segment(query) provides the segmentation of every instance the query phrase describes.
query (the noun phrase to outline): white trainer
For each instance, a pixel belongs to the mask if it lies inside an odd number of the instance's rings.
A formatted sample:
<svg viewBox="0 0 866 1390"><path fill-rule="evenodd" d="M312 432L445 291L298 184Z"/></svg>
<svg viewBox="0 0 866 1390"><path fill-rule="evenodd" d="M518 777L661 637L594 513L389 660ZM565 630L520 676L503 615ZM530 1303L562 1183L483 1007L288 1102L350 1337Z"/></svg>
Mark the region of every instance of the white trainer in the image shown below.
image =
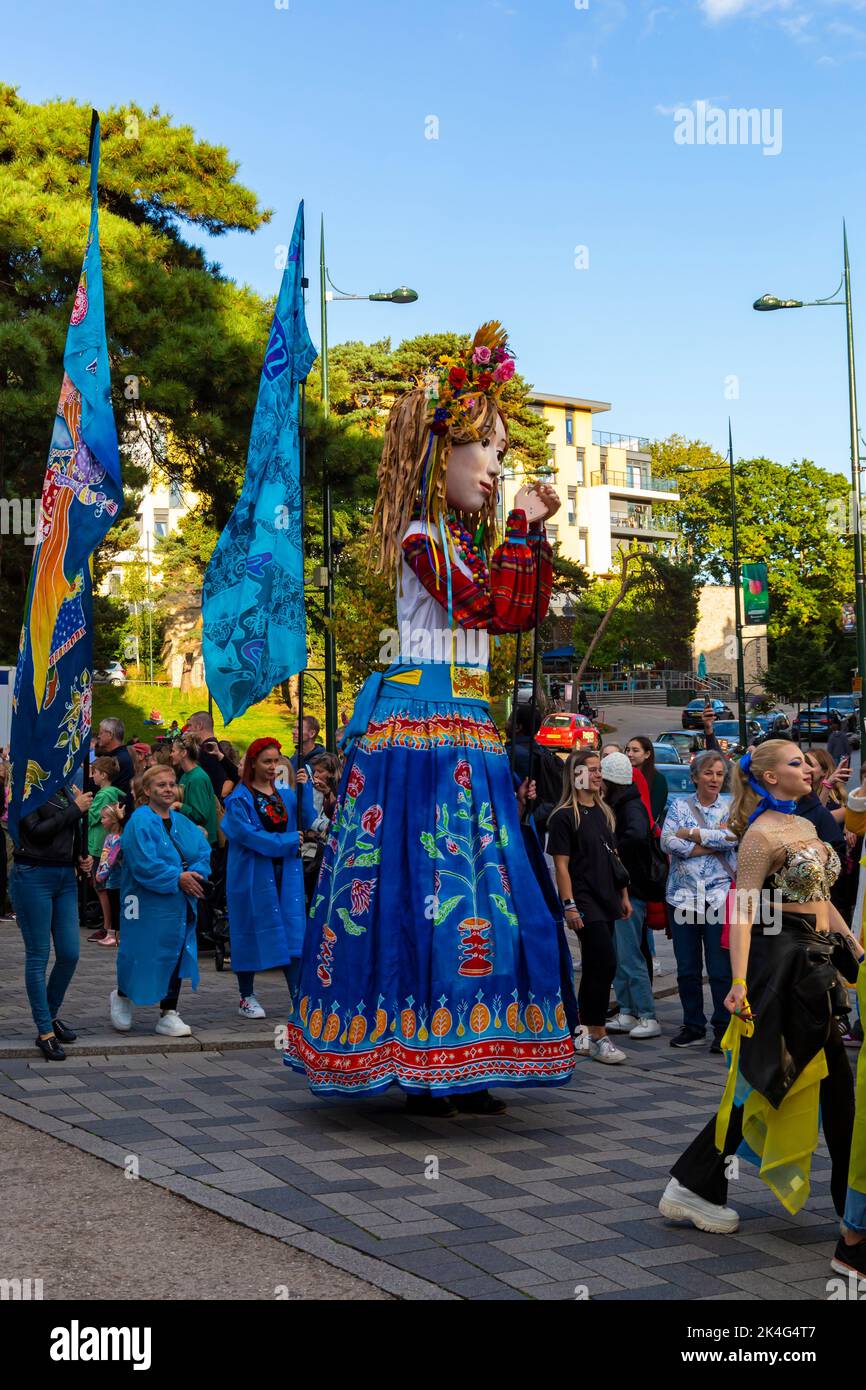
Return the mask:
<svg viewBox="0 0 866 1390"><path fill-rule="evenodd" d="M636 1039L645 1039L660 1036L662 1031L658 1020L654 1017L641 1017L636 1025L629 1032L629 1036Z"/></svg>
<svg viewBox="0 0 866 1390"><path fill-rule="evenodd" d="M627 1061L627 1056L623 1051L616 1047L609 1037L604 1036L600 1038L590 1040L589 1059L606 1064L618 1064Z"/></svg>
<svg viewBox="0 0 866 1390"><path fill-rule="evenodd" d="M254 994L246 997L241 997L238 1010L239 1015L252 1019L261 1019L266 1017L265 1011Z"/></svg>
<svg viewBox="0 0 866 1390"><path fill-rule="evenodd" d="M662 1216L670 1220L688 1221L699 1230L711 1233L727 1234L735 1232L739 1226L739 1214L728 1206L712 1204L686 1188L675 1179L671 1178L659 1203L659 1210Z"/></svg>
<svg viewBox="0 0 866 1390"><path fill-rule="evenodd" d="M173 1037L181 1037L191 1035L192 1030L182 1019L176 1010L169 1010L162 1014L155 1027L155 1032L161 1035Z"/></svg>
<svg viewBox="0 0 866 1390"><path fill-rule="evenodd" d="M119 1032L126 1032L131 1030L133 1013L131 1000L126 997L121 997L116 989L110 993L110 1020L113 1028Z"/></svg>
<svg viewBox="0 0 866 1390"><path fill-rule="evenodd" d="M637 1017L622 1011L607 1021L605 1026L608 1032L619 1033L630 1033L633 1028L637 1025L639 1021Z"/></svg>
<svg viewBox="0 0 866 1390"><path fill-rule="evenodd" d="M591 1040L587 1029L580 1025L574 1036L574 1048L576 1058L588 1058L590 1054L590 1044Z"/></svg>

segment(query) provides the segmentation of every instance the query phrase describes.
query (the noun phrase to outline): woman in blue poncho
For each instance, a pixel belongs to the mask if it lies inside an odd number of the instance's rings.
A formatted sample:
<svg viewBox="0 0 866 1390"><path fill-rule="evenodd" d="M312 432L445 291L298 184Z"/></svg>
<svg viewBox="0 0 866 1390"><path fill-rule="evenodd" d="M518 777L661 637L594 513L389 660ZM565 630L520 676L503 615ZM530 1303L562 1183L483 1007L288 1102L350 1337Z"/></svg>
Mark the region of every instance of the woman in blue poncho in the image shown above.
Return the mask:
<svg viewBox="0 0 866 1390"><path fill-rule="evenodd" d="M293 962L298 963L303 947L306 908L300 846L303 836L299 831L295 785L277 785L277 777L294 779L293 769L280 764L281 745L275 738L262 738L251 743L244 760L241 782L227 799L221 828L228 842L227 897L232 965L237 974L240 996L239 1013L246 1018L261 1019L266 1013L254 995L255 972L281 967L291 988ZM302 829L308 829L316 817L311 788L308 782L301 790Z"/></svg>
<svg viewBox="0 0 866 1390"><path fill-rule="evenodd" d="M145 803L134 812L122 835L120 887L121 940L117 960L117 989L112 992L110 1002L111 1026L124 1033L132 1027L132 1006L160 1004L161 1014L154 1031L172 1037L188 1036L191 1030L176 1011L182 979L188 978L195 990L199 977L196 948L196 900L204 896L204 884L210 871L210 847L202 829L170 809L179 796L173 769L160 765L147 769L139 781Z"/></svg>

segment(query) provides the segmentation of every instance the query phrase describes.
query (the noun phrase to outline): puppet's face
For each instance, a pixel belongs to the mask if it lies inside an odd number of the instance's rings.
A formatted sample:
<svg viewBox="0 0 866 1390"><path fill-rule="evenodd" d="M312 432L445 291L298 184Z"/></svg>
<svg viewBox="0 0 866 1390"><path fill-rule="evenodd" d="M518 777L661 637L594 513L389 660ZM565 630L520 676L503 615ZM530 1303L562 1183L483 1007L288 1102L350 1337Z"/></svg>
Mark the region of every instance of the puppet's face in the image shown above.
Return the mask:
<svg viewBox="0 0 866 1390"><path fill-rule="evenodd" d="M446 500L449 507L468 513L480 513L495 494L507 443L506 431L501 418L497 414L495 424L488 434L473 442L453 445L448 460L446 482Z"/></svg>

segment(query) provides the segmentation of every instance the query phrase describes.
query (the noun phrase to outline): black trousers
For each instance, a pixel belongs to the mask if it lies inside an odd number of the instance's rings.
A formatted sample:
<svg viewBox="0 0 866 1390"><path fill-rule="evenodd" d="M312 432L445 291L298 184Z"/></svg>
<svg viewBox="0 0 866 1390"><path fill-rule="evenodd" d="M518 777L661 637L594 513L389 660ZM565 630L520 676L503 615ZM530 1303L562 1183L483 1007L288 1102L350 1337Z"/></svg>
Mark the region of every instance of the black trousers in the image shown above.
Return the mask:
<svg viewBox="0 0 866 1390"><path fill-rule="evenodd" d="M837 1214L842 1217L845 1206L854 1116L854 1082L848 1057L834 1019L830 1037L825 1047L828 1074L820 1084L820 1099L822 1126L831 1159L831 1194ZM736 1152L742 1139L743 1108L734 1106L723 1151L720 1155L715 1146L715 1116L695 1138L671 1170L672 1176L684 1186L707 1201L717 1205L725 1205L728 1193L728 1181L725 1175L726 1159Z"/></svg>
<svg viewBox="0 0 866 1390"><path fill-rule="evenodd" d="M605 1026L611 988L616 971L616 959L613 922L595 921L587 922L578 934L581 948L581 973L578 994L578 1006L581 1024L585 1026Z"/></svg>

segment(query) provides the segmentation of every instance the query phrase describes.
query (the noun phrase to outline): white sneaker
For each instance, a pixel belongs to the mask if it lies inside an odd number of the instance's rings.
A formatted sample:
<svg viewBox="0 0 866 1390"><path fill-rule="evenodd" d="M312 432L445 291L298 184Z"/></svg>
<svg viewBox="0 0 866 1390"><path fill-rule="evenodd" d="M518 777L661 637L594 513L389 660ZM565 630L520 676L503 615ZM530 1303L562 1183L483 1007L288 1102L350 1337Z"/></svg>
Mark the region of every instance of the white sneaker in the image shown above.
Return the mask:
<svg viewBox="0 0 866 1390"><path fill-rule="evenodd" d="M131 1030L133 1013L131 1000L125 997L121 997L116 989L110 993L110 1020L113 1028L119 1032L126 1032Z"/></svg>
<svg viewBox="0 0 866 1390"><path fill-rule="evenodd" d="M608 1020L605 1026L608 1032L621 1033L626 1033L631 1031L638 1023L638 1018L622 1011Z"/></svg>
<svg viewBox="0 0 866 1390"><path fill-rule="evenodd" d="M155 1033L172 1037L181 1037L191 1035L192 1030L181 1018L176 1010L170 1010L162 1014L155 1027Z"/></svg>
<svg viewBox="0 0 866 1390"><path fill-rule="evenodd" d="M627 1057L625 1053L615 1046L609 1037L603 1035L600 1039L591 1039L589 1053L590 1059L606 1064L618 1064L626 1061Z"/></svg>
<svg viewBox="0 0 866 1390"><path fill-rule="evenodd" d="M580 1026L574 1036L574 1049L576 1058L588 1058L590 1054L590 1036L587 1029L583 1026Z"/></svg>
<svg viewBox="0 0 866 1390"><path fill-rule="evenodd" d="M636 1026L631 1029L629 1033L630 1037L638 1039L645 1039L660 1036L662 1031L657 1019L653 1017L641 1017Z"/></svg>
<svg viewBox="0 0 866 1390"><path fill-rule="evenodd" d="M708 1202L686 1188L675 1179L671 1178L659 1203L659 1211L666 1219L687 1221L701 1231L723 1234L736 1232L739 1225L739 1214L729 1207Z"/></svg>
<svg viewBox="0 0 866 1390"><path fill-rule="evenodd" d="M266 1017L265 1011L254 994L245 998L241 996L238 1012L241 1016L252 1019L261 1019Z"/></svg>

